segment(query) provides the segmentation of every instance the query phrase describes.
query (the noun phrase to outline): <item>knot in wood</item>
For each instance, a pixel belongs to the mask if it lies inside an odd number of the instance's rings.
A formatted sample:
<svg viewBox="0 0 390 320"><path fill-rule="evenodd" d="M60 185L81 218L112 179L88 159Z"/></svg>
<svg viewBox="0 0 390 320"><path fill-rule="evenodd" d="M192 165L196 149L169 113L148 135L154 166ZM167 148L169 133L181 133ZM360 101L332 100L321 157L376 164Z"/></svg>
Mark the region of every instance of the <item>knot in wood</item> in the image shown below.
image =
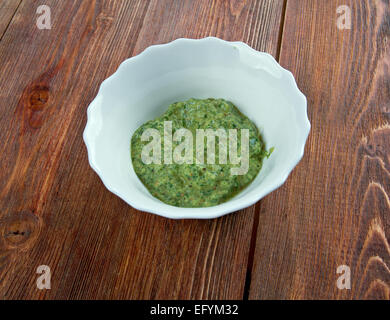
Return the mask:
<svg viewBox="0 0 390 320"><path fill-rule="evenodd" d="M38 86L33 87L30 94L29 99L29 108L34 111L39 111L43 110L47 103L49 99L49 88L46 86L36 85Z"/></svg>
<svg viewBox="0 0 390 320"><path fill-rule="evenodd" d="M11 214L1 219L0 228L0 235L6 247L11 248L23 248L30 247L36 239L39 232L39 219L32 212L26 211L22 211L22 212Z"/></svg>

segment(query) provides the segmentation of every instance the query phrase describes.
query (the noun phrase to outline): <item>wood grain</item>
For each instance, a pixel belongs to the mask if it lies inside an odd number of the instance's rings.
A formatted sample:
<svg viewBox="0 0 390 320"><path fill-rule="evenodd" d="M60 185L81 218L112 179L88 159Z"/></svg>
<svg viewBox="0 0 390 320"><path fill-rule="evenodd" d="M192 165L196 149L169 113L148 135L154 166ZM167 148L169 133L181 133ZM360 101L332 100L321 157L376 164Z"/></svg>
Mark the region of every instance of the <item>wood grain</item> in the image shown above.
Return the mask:
<svg viewBox="0 0 390 320"><path fill-rule="evenodd" d="M55 299L159 298L163 299L190 298L239 299L243 297L254 218L259 207L253 207L217 220L203 221L172 221L135 210L106 190L95 173L89 167L82 135L86 120L86 108L97 92L99 83L113 72L122 60L140 52L147 46L181 37L202 37L212 35L229 40L242 40L259 50L265 50L275 55L277 51L283 1L144 1L74 1L46 0L52 11L52 30L36 30L35 25L35 3L23 1L0 43L1 95L0 138L3 142L0 175L0 298L7 299L26 298ZM41 291L36 288L36 267L45 264L52 269L52 289Z"/></svg>
<svg viewBox="0 0 390 320"><path fill-rule="evenodd" d="M74 277L86 276L78 272L79 265L86 263L94 251L84 236L95 244L104 233L95 229L106 216L100 211L111 204L100 204L99 200L102 194L91 190L102 188L101 184L88 166L85 148L82 148L82 132L86 118L86 107L96 93L100 82L115 70L122 60L131 55L148 5L145 1L120 2L98 1L47 1L52 13L52 30L38 30L35 26L35 2L23 1L0 45L0 61L2 73L0 103L2 110L0 120L2 147L1 171L0 278L0 298L24 298L63 297L70 294L78 282L74 283ZM44 264L50 266L53 273L53 290L41 291L35 286L37 266ZM111 208L119 213L115 202ZM94 225L88 225L95 216ZM99 275L92 272L93 276L99 279ZM96 263L97 268L101 267L101 263Z"/></svg>
<svg viewBox="0 0 390 320"><path fill-rule="evenodd" d="M22 0L2 0L0 3L0 42L5 32L11 21L11 20L15 13L18 7Z"/></svg>
<svg viewBox="0 0 390 320"><path fill-rule="evenodd" d="M390 96L390 49L389 45L390 29L390 9L388 0L362 1L300 1L288 0L287 5L280 59L281 65L293 71L299 86L308 98L308 113L313 127L307 144L305 157L293 172L284 186L263 200L261 206L250 292L250 299L390 299ZM352 30L339 30L336 26L336 8L343 4L350 6L352 13ZM351 269L352 290L339 290L335 284L339 275L336 271L339 265L348 265Z"/></svg>

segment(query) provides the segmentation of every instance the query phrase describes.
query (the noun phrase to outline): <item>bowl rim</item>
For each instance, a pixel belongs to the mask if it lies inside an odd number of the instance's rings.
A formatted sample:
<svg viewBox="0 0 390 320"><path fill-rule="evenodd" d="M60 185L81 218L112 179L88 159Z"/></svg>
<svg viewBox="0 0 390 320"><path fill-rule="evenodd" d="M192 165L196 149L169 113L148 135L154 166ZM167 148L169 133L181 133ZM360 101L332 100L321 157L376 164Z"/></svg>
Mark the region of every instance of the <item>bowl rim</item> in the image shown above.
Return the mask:
<svg viewBox="0 0 390 320"><path fill-rule="evenodd" d="M155 214L166 218L175 219L214 219L246 208L254 204L284 184L290 174L304 156L304 151L311 127L307 112L307 100L304 94L300 91L293 75L290 71L284 68L277 62L273 56L265 52L261 52L254 49L245 43L240 41L228 41L213 37L206 37L201 39L179 38L167 43L151 45L137 55L124 60L118 67L115 72L101 83L97 94L87 108L87 122L83 134L83 139L87 149L89 163L92 168L97 174L107 189L119 197L132 207L138 210ZM248 198L243 198L239 201L232 202L231 200L216 206L196 208L184 208L172 206L164 203L153 196L151 196L162 203L154 202L158 205L150 206L134 201L108 183L103 174L96 164L92 153L93 147L89 138L89 135L92 129L91 122L93 115L94 107L97 103L98 98L102 95L102 88L106 86L117 77L124 65L138 60L149 51L173 46L179 42L196 43L209 41L217 41L230 46L238 46L242 49L248 50L258 56L267 57L269 62L287 76L289 86L293 88L298 96L302 97L303 106L297 105L296 108L304 108L304 119L297 119L304 124L301 129L303 133L302 143L296 156L279 176L277 180L263 189L263 191Z"/></svg>

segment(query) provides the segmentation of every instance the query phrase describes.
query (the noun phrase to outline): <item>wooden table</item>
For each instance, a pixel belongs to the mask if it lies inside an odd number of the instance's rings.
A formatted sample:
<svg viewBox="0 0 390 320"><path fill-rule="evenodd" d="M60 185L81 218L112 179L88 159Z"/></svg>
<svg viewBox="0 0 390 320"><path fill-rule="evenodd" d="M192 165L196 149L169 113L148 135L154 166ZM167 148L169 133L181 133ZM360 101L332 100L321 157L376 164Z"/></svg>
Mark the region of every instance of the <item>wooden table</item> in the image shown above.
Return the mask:
<svg viewBox="0 0 390 320"><path fill-rule="evenodd" d="M390 299L390 9L388 0L251 0L245 1L167 0L97 1L45 0L1 0L0 5L0 153L0 299L364 299L369 298ZM258 50L268 52L295 75L298 85L308 99L308 113L312 126L303 159L283 186L253 206L219 219L204 221L173 221L135 210L107 190L89 165L82 135L86 122L86 108L96 94L100 83L115 71L123 60L139 53L152 44L165 43L180 37L200 38L213 35L226 40L240 40ZM51 273L51 289L38 289L36 285L39 265L49 266ZM338 266L347 265L351 272L351 289L338 289L337 280L347 272L337 273ZM51 29L39 29L37 23L44 12L36 10L43 3L51 9ZM348 10L337 13L339 5L347 5L351 11L351 29L347 29Z"/></svg>

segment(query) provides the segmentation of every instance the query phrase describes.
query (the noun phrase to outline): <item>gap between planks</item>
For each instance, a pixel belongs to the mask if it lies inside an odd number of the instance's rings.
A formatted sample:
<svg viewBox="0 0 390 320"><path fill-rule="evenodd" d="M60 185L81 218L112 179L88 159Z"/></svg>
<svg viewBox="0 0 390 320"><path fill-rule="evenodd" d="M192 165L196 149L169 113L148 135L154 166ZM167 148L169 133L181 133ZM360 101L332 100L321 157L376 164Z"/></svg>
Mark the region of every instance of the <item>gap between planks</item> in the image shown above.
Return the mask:
<svg viewBox="0 0 390 320"><path fill-rule="evenodd" d="M279 62L280 58L281 49L283 37L284 30L285 24L285 19L287 8L287 4L288 0L284 0L282 10L280 25L279 30L278 42L276 55L275 59Z"/></svg>
<svg viewBox="0 0 390 320"><path fill-rule="evenodd" d="M17 6L9 20L3 32L0 36L0 42L1 42L9 27L17 12L23 0L19 0L19 2Z"/></svg>

